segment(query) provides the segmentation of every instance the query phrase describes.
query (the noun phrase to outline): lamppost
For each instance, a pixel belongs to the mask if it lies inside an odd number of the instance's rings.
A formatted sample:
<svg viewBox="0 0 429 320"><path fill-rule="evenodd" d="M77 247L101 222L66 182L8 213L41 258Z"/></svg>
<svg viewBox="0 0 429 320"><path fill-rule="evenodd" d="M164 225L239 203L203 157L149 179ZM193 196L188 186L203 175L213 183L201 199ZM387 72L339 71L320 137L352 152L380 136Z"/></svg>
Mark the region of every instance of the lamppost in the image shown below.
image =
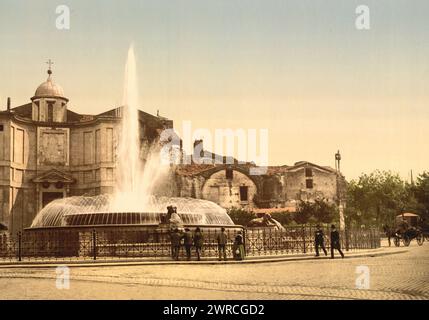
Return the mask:
<svg viewBox="0 0 429 320"><path fill-rule="evenodd" d="M345 205L343 202L344 197L344 193L345 191L343 187L345 186L345 181L343 181L343 177L340 170L341 155L339 149L335 155L336 173L336 188L338 208L339 212L340 224L339 228L340 230L344 230L346 250L348 251L349 249L349 238L348 231L346 228L346 226L344 214L344 209Z"/></svg>
<svg viewBox="0 0 429 320"><path fill-rule="evenodd" d="M335 158L336 170L339 174L340 171L340 167L341 155L339 149L335 155Z"/></svg>
<svg viewBox="0 0 429 320"><path fill-rule="evenodd" d="M340 168L341 156L339 149L335 155L336 178L336 191L338 204L340 223L340 227L339 225L340 230L345 230L344 207L342 201L343 196L341 191L340 190L342 187L341 179L342 179Z"/></svg>

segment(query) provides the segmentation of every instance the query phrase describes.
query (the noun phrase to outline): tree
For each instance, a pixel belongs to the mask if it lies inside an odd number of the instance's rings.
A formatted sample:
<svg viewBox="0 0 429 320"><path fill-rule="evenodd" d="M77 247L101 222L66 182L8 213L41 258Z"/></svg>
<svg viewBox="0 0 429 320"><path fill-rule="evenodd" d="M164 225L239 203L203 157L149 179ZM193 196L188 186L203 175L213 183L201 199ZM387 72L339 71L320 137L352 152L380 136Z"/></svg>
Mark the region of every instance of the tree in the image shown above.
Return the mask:
<svg viewBox="0 0 429 320"><path fill-rule="evenodd" d="M246 226L251 220L255 218L255 216L253 212L249 211L239 208L231 208L226 211L235 224Z"/></svg>
<svg viewBox="0 0 429 320"><path fill-rule="evenodd" d="M424 172L418 176L416 184L410 187L411 191L415 198L417 203L416 208L416 212L417 210L425 221L429 221L429 172Z"/></svg>
<svg viewBox="0 0 429 320"><path fill-rule="evenodd" d="M338 210L336 205L330 203L324 199L317 199L313 202L307 201L301 201L298 206L296 214L294 215L294 219L298 224L315 223L329 223L333 222L338 215Z"/></svg>
<svg viewBox="0 0 429 320"><path fill-rule="evenodd" d="M347 191L347 198L346 217L349 219L348 224L353 223L360 225L365 224L365 225L380 226L384 224L393 225L395 221L395 217L409 207L410 203L410 193L407 189L406 184L398 175L388 171L381 171L377 170L369 174L362 174L357 180L353 180L348 184Z"/></svg>
<svg viewBox="0 0 429 320"><path fill-rule="evenodd" d="M338 210L336 205L332 203L332 204L328 202L324 199L316 199L314 205L314 210L313 215L315 219L318 223L329 223L333 222L338 215Z"/></svg>
<svg viewBox="0 0 429 320"><path fill-rule="evenodd" d="M308 223L310 218L315 215L314 214L315 207L314 203L307 201L300 201L300 202L297 207L297 210L294 216L294 220L299 224L304 224Z"/></svg>

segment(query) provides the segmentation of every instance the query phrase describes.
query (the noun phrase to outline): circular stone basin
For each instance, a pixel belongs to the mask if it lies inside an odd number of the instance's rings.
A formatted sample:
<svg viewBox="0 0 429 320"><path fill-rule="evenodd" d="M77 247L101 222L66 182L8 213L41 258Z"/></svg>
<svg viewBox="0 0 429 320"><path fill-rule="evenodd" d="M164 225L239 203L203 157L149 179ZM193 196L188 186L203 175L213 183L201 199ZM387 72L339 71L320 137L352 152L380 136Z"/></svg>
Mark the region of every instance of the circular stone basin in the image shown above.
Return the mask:
<svg viewBox="0 0 429 320"><path fill-rule="evenodd" d="M218 225L235 226L225 209L214 203L206 200L189 198L167 197L150 197L148 204L148 210L142 210L142 212L125 212L109 211L109 207L110 195L100 195L91 197L82 196L65 198L56 200L50 203L38 213L29 229L35 229L55 227L80 226L112 226L119 225L123 226L127 225L140 226L157 225L161 224L162 216L166 216L167 206L171 205L177 207L177 212L185 225L212 226Z"/></svg>

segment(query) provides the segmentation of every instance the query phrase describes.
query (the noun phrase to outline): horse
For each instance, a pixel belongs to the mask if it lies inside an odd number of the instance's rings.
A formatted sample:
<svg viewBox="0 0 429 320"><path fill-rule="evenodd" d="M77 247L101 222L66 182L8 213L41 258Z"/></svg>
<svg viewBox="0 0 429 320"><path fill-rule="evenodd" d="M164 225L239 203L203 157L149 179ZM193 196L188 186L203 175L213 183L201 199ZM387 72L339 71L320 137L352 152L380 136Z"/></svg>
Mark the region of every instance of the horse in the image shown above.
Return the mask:
<svg viewBox="0 0 429 320"><path fill-rule="evenodd" d="M387 225L384 225L383 228L383 230L385 234L388 239L389 248L391 245L391 238L397 239L397 230L396 228L392 228Z"/></svg>

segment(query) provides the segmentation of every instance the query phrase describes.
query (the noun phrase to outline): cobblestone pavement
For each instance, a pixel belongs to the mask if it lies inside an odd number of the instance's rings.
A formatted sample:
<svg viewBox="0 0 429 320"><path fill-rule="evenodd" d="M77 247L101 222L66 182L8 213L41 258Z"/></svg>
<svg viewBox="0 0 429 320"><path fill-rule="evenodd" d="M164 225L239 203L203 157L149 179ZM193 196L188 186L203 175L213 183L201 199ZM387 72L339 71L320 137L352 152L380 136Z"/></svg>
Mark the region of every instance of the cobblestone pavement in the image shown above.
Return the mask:
<svg viewBox="0 0 429 320"><path fill-rule="evenodd" d="M412 244L406 252L386 256L346 259L279 262L254 264L194 265L165 265L86 267L70 267L70 289L57 290L55 268L0 268L0 298L5 299L429 299L429 244L425 243L422 247ZM355 282L357 277L356 266L369 266L370 276L370 289L357 289ZM393 252L399 248L390 248Z"/></svg>

